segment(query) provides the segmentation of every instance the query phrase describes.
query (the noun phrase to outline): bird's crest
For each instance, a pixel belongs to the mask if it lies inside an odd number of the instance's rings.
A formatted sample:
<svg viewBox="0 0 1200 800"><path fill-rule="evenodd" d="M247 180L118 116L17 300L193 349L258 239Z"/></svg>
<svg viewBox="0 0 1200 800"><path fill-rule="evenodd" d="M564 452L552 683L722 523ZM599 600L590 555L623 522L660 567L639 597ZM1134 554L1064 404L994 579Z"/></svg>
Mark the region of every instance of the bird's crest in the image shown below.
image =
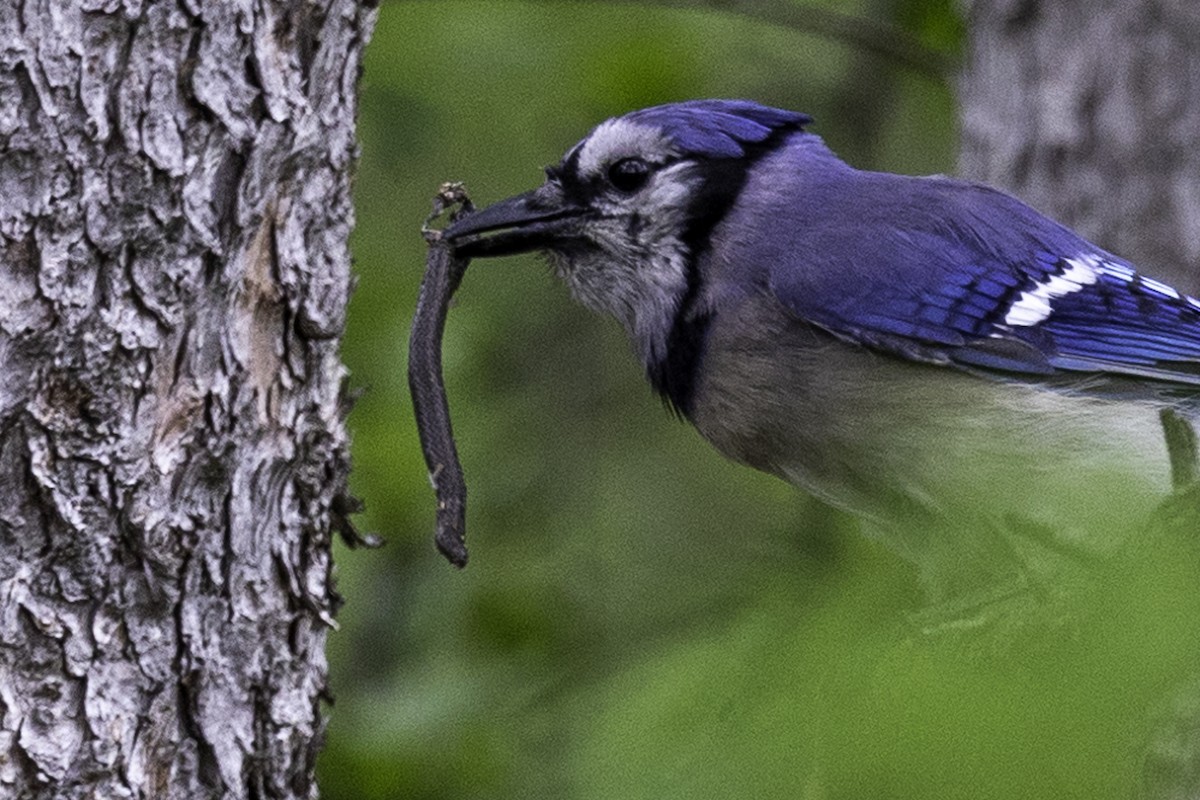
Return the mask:
<svg viewBox="0 0 1200 800"><path fill-rule="evenodd" d="M802 130L812 119L806 114L767 107L747 100L697 100L651 107L608 120L598 126L563 158L569 173L576 166L580 174L589 174L620 158L634 156L662 161L681 155L715 159L735 159L745 156L749 147L763 144L776 133Z"/></svg>
<svg viewBox="0 0 1200 800"><path fill-rule="evenodd" d="M813 119L806 114L764 106L751 101L722 99L689 101L652 107L632 112L621 119L659 128L678 149L689 154L717 158L739 158L746 154L746 146L761 143L778 131L801 129Z"/></svg>

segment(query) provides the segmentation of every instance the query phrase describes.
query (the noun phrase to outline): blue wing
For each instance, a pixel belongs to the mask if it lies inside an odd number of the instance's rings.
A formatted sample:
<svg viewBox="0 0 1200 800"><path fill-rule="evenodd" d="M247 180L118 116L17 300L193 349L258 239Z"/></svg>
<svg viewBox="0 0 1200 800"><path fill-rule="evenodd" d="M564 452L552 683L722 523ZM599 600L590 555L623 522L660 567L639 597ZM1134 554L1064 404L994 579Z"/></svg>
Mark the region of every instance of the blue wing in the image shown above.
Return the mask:
<svg viewBox="0 0 1200 800"><path fill-rule="evenodd" d="M771 291L789 310L839 336L915 359L1033 376L1070 372L1121 374L1200 386L1200 302L1136 272L1133 267L1007 195L977 185L940 178L923 179L848 170L821 184L809 186L808 206L790 240L791 254L778 253L768 279Z"/></svg>

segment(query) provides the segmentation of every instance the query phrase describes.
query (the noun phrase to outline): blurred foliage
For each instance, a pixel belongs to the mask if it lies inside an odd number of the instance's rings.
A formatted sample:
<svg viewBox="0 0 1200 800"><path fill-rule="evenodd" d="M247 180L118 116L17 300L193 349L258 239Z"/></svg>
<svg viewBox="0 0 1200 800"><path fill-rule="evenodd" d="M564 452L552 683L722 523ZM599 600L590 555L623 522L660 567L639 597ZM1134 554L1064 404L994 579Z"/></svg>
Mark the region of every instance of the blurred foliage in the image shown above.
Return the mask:
<svg viewBox="0 0 1200 800"><path fill-rule="evenodd" d="M433 503L407 398L405 340L425 255L418 228L441 181L464 179L480 204L526 189L598 120L638 107L692 97L737 96L810 112L830 146L856 165L913 173L953 171L956 111L949 87L840 42L727 15L620 4L427 0L384 3L363 78L357 231L352 242L358 279L344 349L354 385L366 390L353 413L354 491L368 503L360 525L388 539L383 550L337 552L338 585L347 602L330 646L334 706L318 774L325 798L696 798L701 797L894 798L1129 797L1141 782L1147 741L1170 752L1170 699L1197 653L1196 543L1165 525L1092 589L1072 595L1070 619L1002 637L920 634L920 590L912 569L841 516L773 479L727 463L654 399L615 324L582 311L534 257L477 263L465 277L444 341L448 390L471 495L468 537L473 563L460 574L431 547ZM827 0L829 8L900 28L940 53L955 54L962 32L949 0Z"/></svg>

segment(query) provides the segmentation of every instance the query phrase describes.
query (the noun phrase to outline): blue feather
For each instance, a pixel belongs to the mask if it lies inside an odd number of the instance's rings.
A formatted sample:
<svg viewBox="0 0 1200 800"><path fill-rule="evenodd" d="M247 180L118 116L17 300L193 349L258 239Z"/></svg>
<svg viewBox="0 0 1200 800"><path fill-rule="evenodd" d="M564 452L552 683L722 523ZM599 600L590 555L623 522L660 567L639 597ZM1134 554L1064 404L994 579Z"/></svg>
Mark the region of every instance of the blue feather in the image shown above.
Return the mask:
<svg viewBox="0 0 1200 800"><path fill-rule="evenodd" d="M659 127L679 149L688 154L712 158L740 158L746 154L746 146L765 142L774 132L786 130L800 130L813 120L806 114L767 107L745 100L699 100L646 108L626 115L627 120Z"/></svg>
<svg viewBox="0 0 1200 800"><path fill-rule="evenodd" d="M801 208L790 208L791 230L751 239L756 250L747 260L771 265L766 282L779 301L796 315L839 335L910 358L955 362L977 368L1034 375L1055 371L1127 374L1194 385L1200 368L1200 302L1139 274L1127 264L1013 198L986 187L944 178L915 178L831 167L823 152L820 171L802 163L792 164L805 198ZM792 148L790 158L806 157L807 150ZM1010 349L997 349L997 342L1012 342Z"/></svg>

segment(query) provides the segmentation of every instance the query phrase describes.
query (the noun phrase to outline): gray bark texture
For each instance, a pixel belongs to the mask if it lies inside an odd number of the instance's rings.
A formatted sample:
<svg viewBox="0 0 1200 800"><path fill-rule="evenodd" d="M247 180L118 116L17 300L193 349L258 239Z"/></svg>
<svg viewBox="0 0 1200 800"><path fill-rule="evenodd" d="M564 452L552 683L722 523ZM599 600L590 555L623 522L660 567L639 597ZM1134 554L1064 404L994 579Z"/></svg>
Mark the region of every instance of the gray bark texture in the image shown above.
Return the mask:
<svg viewBox="0 0 1200 800"><path fill-rule="evenodd" d="M1192 293L1200 293L1200 4L1194 0L964 0L969 50L960 85L962 131L961 174L1005 188L1108 249L1136 263L1143 272L1168 281Z"/></svg>
<svg viewBox="0 0 1200 800"><path fill-rule="evenodd" d="M1193 294L1200 292L1200 4L1193 0L1087 0L964 0L969 48L959 87L962 128L961 172L966 176L1004 187L1108 249L1134 262L1144 273L1161 278ZM1136 795L1143 800L1189 800L1200 796L1200 672L1165 693L1154 729L1145 743L1143 783ZM1182 500L1195 503L1196 489ZM1192 505L1184 519L1195 519Z"/></svg>
<svg viewBox="0 0 1200 800"><path fill-rule="evenodd" d="M295 798L316 796L313 777L326 685L325 640L337 602L331 583L330 538L345 522L348 462L339 343L349 289L350 173L355 157L356 92L362 55L376 12L354 0L7 0L0 4L0 798Z"/></svg>

